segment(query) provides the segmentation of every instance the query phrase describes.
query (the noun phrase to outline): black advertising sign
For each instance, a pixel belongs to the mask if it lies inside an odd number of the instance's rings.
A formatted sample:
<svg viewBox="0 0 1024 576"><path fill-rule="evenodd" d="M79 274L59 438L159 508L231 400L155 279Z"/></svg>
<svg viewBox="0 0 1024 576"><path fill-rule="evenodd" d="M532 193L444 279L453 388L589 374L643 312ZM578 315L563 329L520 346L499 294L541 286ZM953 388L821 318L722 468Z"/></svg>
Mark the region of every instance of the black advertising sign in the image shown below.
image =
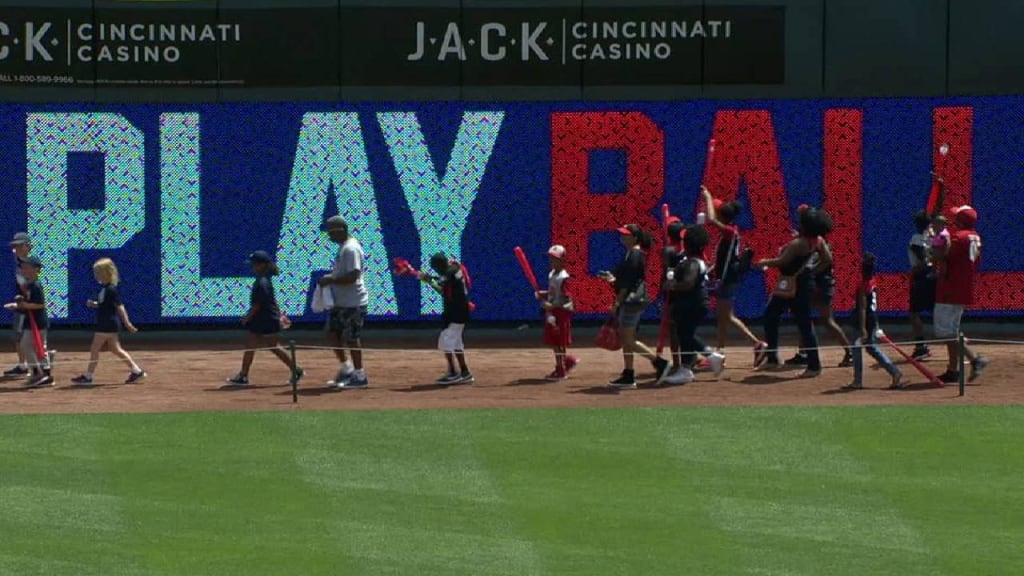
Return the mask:
<svg viewBox="0 0 1024 576"><path fill-rule="evenodd" d="M784 82L784 35L785 13L784 7L655 7L634 6L615 8L458 9L423 8L419 9L355 8L342 10L343 83L359 85L438 85L437 78L453 79L460 76L463 85L634 85L723 83L780 84ZM352 52L361 52L361 58L351 57Z"/></svg>
<svg viewBox="0 0 1024 576"><path fill-rule="evenodd" d="M780 6L603 7L597 8L443 8L334 6L302 8L187 8L151 3L145 7L126 5L90 8L5 8L0 15L0 84L130 86L419 86L771 84L782 84L785 78L784 49L785 9Z"/></svg>

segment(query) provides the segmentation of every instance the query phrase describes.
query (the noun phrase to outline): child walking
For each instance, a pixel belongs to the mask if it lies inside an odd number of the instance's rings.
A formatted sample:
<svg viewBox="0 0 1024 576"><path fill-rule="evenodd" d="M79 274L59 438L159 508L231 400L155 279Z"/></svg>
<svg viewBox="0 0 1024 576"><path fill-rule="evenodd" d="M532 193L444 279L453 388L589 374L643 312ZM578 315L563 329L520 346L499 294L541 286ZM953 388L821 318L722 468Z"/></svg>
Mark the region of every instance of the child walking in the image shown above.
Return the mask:
<svg viewBox="0 0 1024 576"><path fill-rule="evenodd" d="M568 354L568 348L572 343L572 325L573 301L568 289L569 273L564 269L565 249L562 245L554 245L549 248L548 252L551 269L548 275L548 290L537 292L537 298L542 301L546 320L543 331L543 342L552 347L555 358L555 370L544 379L549 381L565 380L578 362L577 358Z"/></svg>
<svg viewBox="0 0 1024 576"><path fill-rule="evenodd" d="M902 373L876 345L876 334L879 329L877 315L877 289L874 278L876 262L876 257L870 253L864 253L861 265L861 282L857 288L855 308L851 317L854 323L856 338L854 343L853 358L854 378L851 384L842 388L848 390L863 389L863 360L862 347L874 358L890 376L891 382L890 388L903 388Z"/></svg>
<svg viewBox="0 0 1024 576"><path fill-rule="evenodd" d="M449 260L444 253L436 253L430 259L429 266L438 276L432 276L420 271L420 279L428 284L443 297L443 308L442 319L444 326L438 338L438 347L445 355L448 369L447 373L436 381L437 385L472 384L475 380L467 364L464 351L463 334L469 319L470 309L468 294L469 282L466 272L459 262Z"/></svg>
<svg viewBox="0 0 1024 576"><path fill-rule="evenodd" d="M20 293L15 297L15 301L4 305L5 309L18 312L20 316L19 321L24 328L21 335L20 343L22 351L31 372L31 378L26 382L26 387L37 387L52 386L54 381L50 373L49 353L47 351L47 333L49 322L45 306L45 298L43 289L38 279L42 265L39 259L33 256L27 256L20 259L19 268L20 275L24 278L24 284L20 288Z"/></svg>
<svg viewBox="0 0 1024 576"><path fill-rule="evenodd" d="M710 309L710 300L707 288L709 267L703 259L703 253L709 242L709 235L705 227L700 225L687 228L683 237L684 257L677 265L670 288L673 293L671 309L682 356L683 367L665 381L670 384L685 384L693 380L694 376L689 366L693 364L697 355L705 350L706 346L696 335L697 328ZM722 373L725 357L717 352L713 352L708 357L712 370L716 377Z"/></svg>
<svg viewBox="0 0 1024 576"><path fill-rule="evenodd" d="M17 364L3 373L4 378L22 378L29 375L29 369L20 342L23 334L25 317L21 314L17 314L12 329L12 337L17 355ZM15 266L16 294L20 294L26 282L20 271L20 265L22 260L30 255L33 247L29 236L26 232L17 232L9 243L9 245L15 258Z"/></svg>
<svg viewBox="0 0 1024 576"><path fill-rule="evenodd" d="M131 333L138 331L131 321L120 297L118 288L120 280L118 270L114 262L108 258L103 258L96 261L93 266L94 277L101 287L96 300L88 300L85 305L96 310L96 327L90 350L90 360L86 372L71 379L74 384L90 387L93 383L93 377L99 361L99 354L105 347L125 362L130 367L130 373L124 383L128 384L139 383L145 380L146 374L122 347L119 340L119 332L121 327Z"/></svg>
<svg viewBox="0 0 1024 576"><path fill-rule="evenodd" d="M249 255L248 259L256 279L253 284L250 299L250 309L241 322L248 330L245 342L246 349L244 353L240 372L227 380L223 388L240 388L249 386L249 373L255 354L255 349L267 348L290 369L291 381L297 383L304 375L304 371L293 363L287 351L280 345L277 335L282 328L282 317L277 303L271 278L278 274L278 268L268 252L256 251Z"/></svg>

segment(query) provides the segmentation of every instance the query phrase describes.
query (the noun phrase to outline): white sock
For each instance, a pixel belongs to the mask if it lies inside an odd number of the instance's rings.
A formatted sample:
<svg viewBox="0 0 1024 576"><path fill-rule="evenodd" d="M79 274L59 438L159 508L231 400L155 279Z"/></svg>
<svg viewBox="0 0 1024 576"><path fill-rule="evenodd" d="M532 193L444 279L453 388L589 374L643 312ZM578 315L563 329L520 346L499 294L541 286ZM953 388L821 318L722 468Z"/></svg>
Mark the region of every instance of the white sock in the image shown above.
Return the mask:
<svg viewBox="0 0 1024 576"><path fill-rule="evenodd" d="M350 374L354 372L354 364L350 361L345 361L342 365L342 372L346 374Z"/></svg>
<svg viewBox="0 0 1024 576"><path fill-rule="evenodd" d="M139 374L143 372L143 371L133 360L131 363L131 372L134 374Z"/></svg>
<svg viewBox="0 0 1024 576"><path fill-rule="evenodd" d="M87 372L83 374L86 378L90 380L93 379L93 373Z"/></svg>
<svg viewBox="0 0 1024 576"><path fill-rule="evenodd" d="M353 374L357 377L361 378L365 378L366 376L364 369L356 369L358 370L354 370Z"/></svg>

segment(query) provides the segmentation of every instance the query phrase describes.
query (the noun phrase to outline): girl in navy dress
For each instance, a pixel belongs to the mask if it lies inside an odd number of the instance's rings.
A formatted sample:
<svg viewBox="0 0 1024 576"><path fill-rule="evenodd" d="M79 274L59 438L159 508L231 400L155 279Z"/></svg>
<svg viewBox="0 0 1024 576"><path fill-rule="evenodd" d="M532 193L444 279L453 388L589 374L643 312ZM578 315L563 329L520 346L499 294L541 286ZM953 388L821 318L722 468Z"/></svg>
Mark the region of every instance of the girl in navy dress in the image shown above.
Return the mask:
<svg viewBox="0 0 1024 576"><path fill-rule="evenodd" d="M86 306L96 310L96 327L90 350L90 360L86 372L71 379L74 384L90 387L93 383L93 376L99 361L99 353L105 348L121 359L130 369L130 373L124 383L128 384L139 383L145 380L146 374L122 347L119 340L119 334L122 327L130 333L138 332L137 328L132 324L118 291L119 273L115 264L110 258L102 258L93 264L94 277L101 287L96 299L87 300Z"/></svg>

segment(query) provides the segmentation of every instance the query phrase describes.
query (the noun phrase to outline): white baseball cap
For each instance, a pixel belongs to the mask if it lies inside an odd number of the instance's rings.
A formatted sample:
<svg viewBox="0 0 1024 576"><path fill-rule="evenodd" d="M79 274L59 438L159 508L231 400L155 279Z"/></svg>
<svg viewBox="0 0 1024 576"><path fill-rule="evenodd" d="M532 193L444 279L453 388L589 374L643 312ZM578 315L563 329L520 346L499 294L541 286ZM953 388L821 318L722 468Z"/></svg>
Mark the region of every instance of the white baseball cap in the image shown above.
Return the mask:
<svg viewBox="0 0 1024 576"><path fill-rule="evenodd" d="M548 253L549 255L559 259L564 258L566 251L565 247L561 245L554 245L549 248Z"/></svg>

